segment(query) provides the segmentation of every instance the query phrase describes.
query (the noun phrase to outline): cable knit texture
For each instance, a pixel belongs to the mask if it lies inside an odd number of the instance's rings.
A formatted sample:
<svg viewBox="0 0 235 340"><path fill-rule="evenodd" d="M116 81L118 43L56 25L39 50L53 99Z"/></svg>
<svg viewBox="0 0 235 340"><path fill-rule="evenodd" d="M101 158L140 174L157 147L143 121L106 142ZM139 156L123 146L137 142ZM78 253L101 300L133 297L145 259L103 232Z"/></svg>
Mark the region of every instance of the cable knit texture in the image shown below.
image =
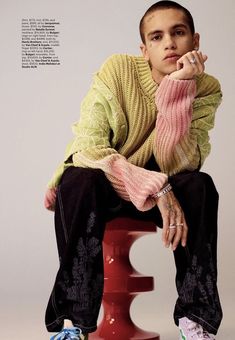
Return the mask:
<svg viewBox="0 0 235 340"><path fill-rule="evenodd" d="M102 169L120 196L126 200L131 200L139 210L148 210L156 204L150 196L159 191L167 181L167 176L187 169L192 170L202 165L210 150L208 131L214 126L214 114L221 100L220 86L217 80L211 76L204 74L194 80L174 80L166 76L158 87L152 78L151 70L148 64L142 57L125 55L113 55L104 63L99 71L94 76L92 85L87 95L82 102L79 122L73 124L72 128L75 138L67 147L64 161L57 169L48 186L53 187L57 186L64 171L69 165ZM143 168L153 154L162 172L150 171Z"/></svg>

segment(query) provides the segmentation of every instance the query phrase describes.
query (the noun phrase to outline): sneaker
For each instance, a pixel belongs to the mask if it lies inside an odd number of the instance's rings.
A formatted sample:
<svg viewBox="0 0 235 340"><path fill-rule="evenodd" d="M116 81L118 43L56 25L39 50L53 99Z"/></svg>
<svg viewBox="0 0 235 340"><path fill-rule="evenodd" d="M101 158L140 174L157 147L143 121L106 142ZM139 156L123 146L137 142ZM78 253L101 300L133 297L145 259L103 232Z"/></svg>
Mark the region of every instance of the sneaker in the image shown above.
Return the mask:
<svg viewBox="0 0 235 340"><path fill-rule="evenodd" d="M83 335L81 329L77 327L73 327L69 328L66 328L62 329L62 331L55 335L50 338L50 340L88 340L88 335Z"/></svg>
<svg viewBox="0 0 235 340"><path fill-rule="evenodd" d="M180 340L215 340L215 337L207 332L208 331L203 330L202 326L197 323L192 321L186 317L184 317L180 319L179 320Z"/></svg>

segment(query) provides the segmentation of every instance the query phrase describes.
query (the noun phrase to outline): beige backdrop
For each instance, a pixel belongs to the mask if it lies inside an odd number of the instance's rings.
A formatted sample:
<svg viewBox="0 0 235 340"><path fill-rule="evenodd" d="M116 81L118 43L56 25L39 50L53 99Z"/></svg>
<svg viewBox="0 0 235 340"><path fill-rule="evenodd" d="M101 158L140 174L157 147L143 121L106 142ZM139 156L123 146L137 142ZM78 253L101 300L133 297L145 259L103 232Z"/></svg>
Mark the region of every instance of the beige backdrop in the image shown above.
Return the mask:
<svg viewBox="0 0 235 340"><path fill-rule="evenodd" d="M57 251L53 223L53 214L43 209L43 200L46 184L55 168L62 158L65 146L72 136L70 126L79 116L79 109L81 100L87 91L91 82L92 75L109 55L116 53L139 54L138 24L143 12L154 2L137 0L85 0L40 0L0 0L0 33L1 51L0 55L1 131L1 215L0 261L1 275L0 284L1 338L5 340L28 339L50 339L44 325L44 312L58 266ZM216 126L211 135L212 151L203 169L212 175L220 193L218 262L219 266L219 286L224 312L224 319L217 339L232 340L235 331L233 313L235 270L234 272L234 238L235 234L234 181L232 175L234 171L234 57L235 53L234 34L235 2L231 0L183 0L179 2L192 10L197 30L201 33L201 48L209 57L207 64L207 71L220 79L224 94L224 101L217 113ZM158 235L147 236L137 242L133 248L131 255L134 265L140 272L155 276L156 288L153 293L142 294L133 304L132 312L134 321L141 327L161 332L162 340L177 340L178 332L172 321L172 314L176 293L174 283L175 271L171 252L162 246L160 231ZM60 67L47 66L34 70L21 69L21 18L54 18L60 21L60 38L61 46L58 52L62 63Z"/></svg>

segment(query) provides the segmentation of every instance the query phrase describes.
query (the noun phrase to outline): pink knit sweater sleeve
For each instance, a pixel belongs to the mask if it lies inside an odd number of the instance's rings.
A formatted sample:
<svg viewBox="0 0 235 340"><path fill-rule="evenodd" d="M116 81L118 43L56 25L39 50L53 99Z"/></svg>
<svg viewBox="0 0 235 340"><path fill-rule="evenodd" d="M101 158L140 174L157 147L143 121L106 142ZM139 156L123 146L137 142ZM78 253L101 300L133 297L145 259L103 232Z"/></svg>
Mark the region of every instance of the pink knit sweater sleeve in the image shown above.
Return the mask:
<svg viewBox="0 0 235 340"><path fill-rule="evenodd" d="M166 76L163 79L156 93L155 99L158 112L156 123L155 151L157 160L159 165L164 172L168 173L168 169L174 167L174 163L181 156L177 147L180 141L185 138L189 131L192 119L192 105L196 92L196 83L194 79L188 80L174 80ZM180 161L185 162L185 154Z"/></svg>
<svg viewBox="0 0 235 340"><path fill-rule="evenodd" d="M106 167L106 176L108 177L116 191L117 191L122 198L129 200L136 206L138 210L145 211L150 209L157 204L151 196L157 192L159 192L164 185L167 181L168 177L166 174L154 171L147 170L143 168L134 165L130 163L123 157L119 155L115 155L117 156L111 157L108 167Z"/></svg>
<svg viewBox="0 0 235 340"><path fill-rule="evenodd" d="M84 166L92 168L98 168L103 170L106 176L110 181L115 190L124 200L131 201L139 211L146 211L154 207L156 203L152 196L154 194L160 191L168 179L167 175L161 172L151 171L137 166L128 162L126 158L116 152L101 159L93 160L85 155L81 152L77 152L73 157L74 163L78 166Z"/></svg>

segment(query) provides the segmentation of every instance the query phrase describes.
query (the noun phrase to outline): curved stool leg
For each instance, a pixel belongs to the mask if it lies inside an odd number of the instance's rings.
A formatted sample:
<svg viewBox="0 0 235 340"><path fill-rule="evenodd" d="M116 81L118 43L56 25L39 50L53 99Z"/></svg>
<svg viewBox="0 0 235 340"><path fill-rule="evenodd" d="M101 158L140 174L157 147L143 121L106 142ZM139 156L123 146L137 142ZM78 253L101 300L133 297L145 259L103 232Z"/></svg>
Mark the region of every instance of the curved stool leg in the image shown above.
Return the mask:
<svg viewBox="0 0 235 340"><path fill-rule="evenodd" d="M105 272L103 302L104 314L103 319L96 332L90 334L89 339L94 340L102 339L107 340L114 340L118 339L125 340L160 340L159 334L152 332L148 332L141 329L134 324L130 316L130 308L132 301L139 293L153 290L154 286L154 282L153 277L145 276L136 271L130 263L129 255L131 246L136 239L146 234L156 232L156 226L153 222L137 220L126 218L117 218L107 223L104 239L104 271Z"/></svg>

